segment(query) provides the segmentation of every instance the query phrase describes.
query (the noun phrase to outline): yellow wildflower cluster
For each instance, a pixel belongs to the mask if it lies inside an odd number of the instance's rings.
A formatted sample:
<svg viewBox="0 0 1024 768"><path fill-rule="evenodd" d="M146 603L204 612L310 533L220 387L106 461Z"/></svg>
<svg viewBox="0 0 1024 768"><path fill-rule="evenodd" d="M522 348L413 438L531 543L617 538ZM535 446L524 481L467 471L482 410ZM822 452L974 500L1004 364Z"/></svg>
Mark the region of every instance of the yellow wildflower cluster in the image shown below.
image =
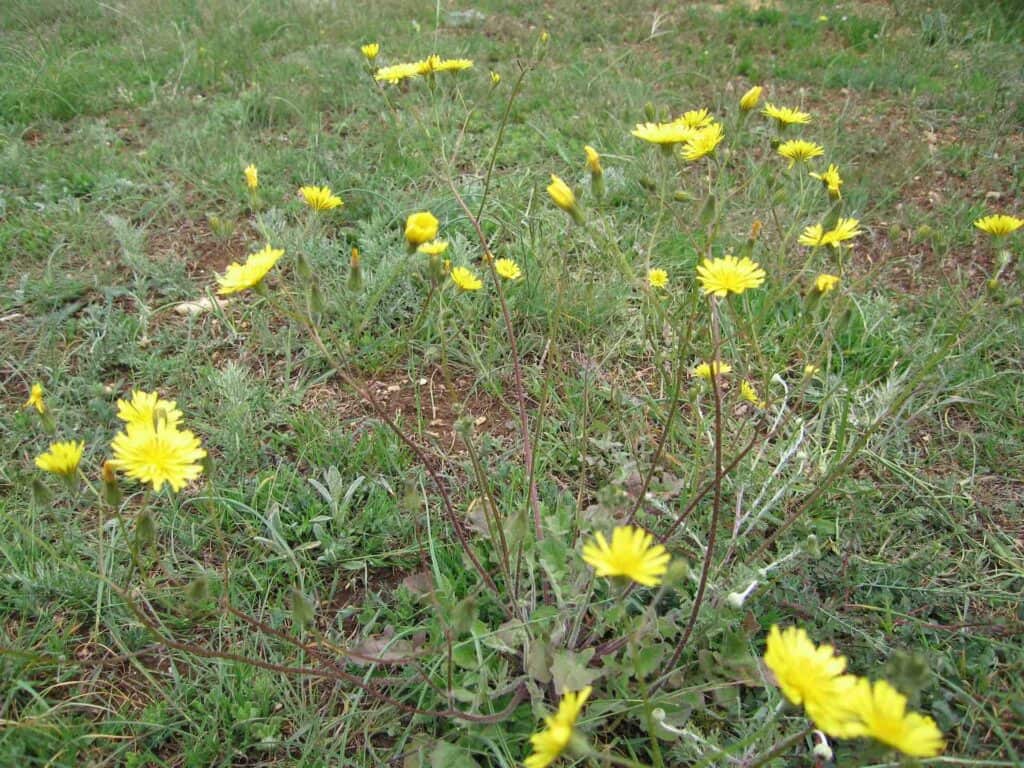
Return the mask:
<svg viewBox="0 0 1024 768"><path fill-rule="evenodd" d="M134 391L130 401L118 400L118 418L124 422L124 429L114 437L111 446L114 456L111 466L129 477L150 485L158 492L166 483L176 492L201 474L202 466L200 462L206 455L199 439L191 431L179 429L181 414L174 401L161 400L156 393Z"/></svg>
<svg viewBox="0 0 1024 768"><path fill-rule="evenodd" d="M945 746L942 734L932 718L913 712L907 712L907 698L885 680L870 681L846 673L846 657L837 656L830 645L815 646L804 629L793 627L782 630L773 625L767 640L764 663L771 671L784 696L793 704L803 706L807 715L821 731L836 738L870 737L911 757L931 757L939 754Z"/></svg>
<svg viewBox="0 0 1024 768"><path fill-rule="evenodd" d="M374 75L377 81L395 84L405 79L430 75L439 72L453 72L467 69L473 67L473 60L461 58L453 59L443 59L435 53L424 59L408 63L400 63L379 68Z"/></svg>
<svg viewBox="0 0 1024 768"><path fill-rule="evenodd" d="M158 492L166 483L176 492L203 472L201 461L206 455L199 439L191 431L180 429L182 414L175 402L161 399L156 392L134 391L129 400L121 399L117 401L117 416L125 425L110 443L114 458L104 463L104 483L116 484L113 470L119 470L129 477L150 485ZM71 479L76 475L85 449L85 441L61 441L52 443L46 451L35 458L35 464L39 469ZM38 395L41 399L41 386Z"/></svg>

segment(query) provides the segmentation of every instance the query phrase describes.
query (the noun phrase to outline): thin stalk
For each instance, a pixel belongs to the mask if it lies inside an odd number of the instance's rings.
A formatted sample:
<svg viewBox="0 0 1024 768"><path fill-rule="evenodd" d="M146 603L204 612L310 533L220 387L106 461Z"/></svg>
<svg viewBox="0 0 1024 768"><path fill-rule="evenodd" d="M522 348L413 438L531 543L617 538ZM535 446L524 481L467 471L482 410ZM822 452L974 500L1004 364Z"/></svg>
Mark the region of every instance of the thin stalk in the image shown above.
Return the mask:
<svg viewBox="0 0 1024 768"><path fill-rule="evenodd" d="M710 373L714 398L715 413L714 424L714 455L715 469L713 505L705 555L697 590L693 602L689 619L683 634L670 660L666 666L667 673L654 684L653 690L657 691L667 680L671 670L675 668L693 632L704 597L714 553L721 510L723 473L722 460L722 411L721 392L719 379L721 343L717 299L712 299L710 304L711 328L713 351Z"/></svg>

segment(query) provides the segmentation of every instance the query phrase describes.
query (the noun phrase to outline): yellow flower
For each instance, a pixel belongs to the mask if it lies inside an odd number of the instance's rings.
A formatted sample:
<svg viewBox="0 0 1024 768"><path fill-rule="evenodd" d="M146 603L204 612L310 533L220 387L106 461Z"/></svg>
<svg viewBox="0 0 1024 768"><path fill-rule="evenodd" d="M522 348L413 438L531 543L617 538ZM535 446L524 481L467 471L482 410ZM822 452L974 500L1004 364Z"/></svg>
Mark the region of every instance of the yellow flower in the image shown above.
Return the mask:
<svg viewBox="0 0 1024 768"><path fill-rule="evenodd" d="M284 249L275 249L267 244L263 249L256 253L249 255L244 265L236 262L229 264L223 277L218 276L217 281L220 286L217 294L226 295L240 292L259 285L269 271L284 254Z"/></svg>
<svg viewBox="0 0 1024 768"><path fill-rule="evenodd" d="M556 713L545 718L545 728L531 737L532 753L524 761L525 768L546 768L559 757L569 744L572 737L574 727L581 711L592 690L589 686L577 692L567 692L563 695Z"/></svg>
<svg viewBox="0 0 1024 768"><path fill-rule="evenodd" d="M746 380L742 380L740 384L740 394L742 398L753 405L758 408L763 408L766 406L766 402L760 398L755 388Z"/></svg>
<svg viewBox="0 0 1024 768"><path fill-rule="evenodd" d="M724 133L722 125L717 123L712 123L706 127L700 129L686 141L682 154L687 161L695 161L713 153L718 145L724 138Z"/></svg>
<svg viewBox="0 0 1024 768"><path fill-rule="evenodd" d="M333 194L329 187L303 186L299 191L305 202L313 211L322 212L332 210L344 204L341 198Z"/></svg>
<svg viewBox="0 0 1024 768"><path fill-rule="evenodd" d="M405 229L405 238L412 249L437 238L439 222L435 216L427 210L411 214L407 217Z"/></svg>
<svg viewBox="0 0 1024 768"><path fill-rule="evenodd" d="M741 98L739 104L741 110L746 111L753 110L758 104L763 91L763 86L754 86L747 91Z"/></svg>
<svg viewBox="0 0 1024 768"><path fill-rule="evenodd" d="M374 75L375 80L395 84L404 79L416 77L421 74L421 62L414 62L412 63L401 63L384 67L378 69Z"/></svg>
<svg viewBox="0 0 1024 768"><path fill-rule="evenodd" d="M151 483L154 491L159 491L166 482L176 492L201 474L203 468L198 462L206 456L206 451L202 449L200 440L189 430L180 430L174 425L164 422L153 424L127 424L124 431L115 436L111 446L114 455L113 466L130 477L144 483Z"/></svg>
<svg viewBox="0 0 1024 768"><path fill-rule="evenodd" d="M149 393L139 390L133 390L131 396L131 400L118 399L117 404L118 418L127 424L146 425L153 425L159 422L165 422L175 427L181 420L183 414L176 408L176 401L161 400L156 392Z"/></svg>
<svg viewBox="0 0 1024 768"><path fill-rule="evenodd" d="M711 363L703 362L695 366L692 372L694 376L710 381L712 370L714 370L716 377L724 376L733 370L731 366L727 363L716 361Z"/></svg>
<svg viewBox="0 0 1024 768"><path fill-rule="evenodd" d="M852 689L856 681L853 676L843 674L846 667L846 658L835 654L831 645L815 646L803 628L791 627L781 632L777 625L772 625L767 642L763 662L772 672L778 685L787 699L794 704L804 706L808 714L818 727L830 735L843 738L849 738L859 735L862 729L842 706L843 696Z"/></svg>
<svg viewBox="0 0 1024 768"><path fill-rule="evenodd" d="M377 43L371 43L361 46L360 50L367 61L372 63L378 56L380 49L380 45Z"/></svg>
<svg viewBox="0 0 1024 768"><path fill-rule="evenodd" d="M705 259L701 265L697 267L698 281L701 285L704 295L712 295L723 299L729 293L742 294L745 290L759 287L765 281L766 273L758 264L747 257L738 259L730 254L724 257L711 260Z"/></svg>
<svg viewBox="0 0 1024 768"><path fill-rule="evenodd" d="M813 247L817 247L825 244L823 226L819 224L807 226L798 239L799 244Z"/></svg>
<svg viewBox="0 0 1024 768"><path fill-rule="evenodd" d="M690 110L681 115L671 122L678 124L694 129L700 129L711 125L714 121L706 108L698 110Z"/></svg>
<svg viewBox="0 0 1024 768"><path fill-rule="evenodd" d="M35 458L35 466L45 471L66 476L75 475L85 447L85 442L66 441L68 442L56 442L50 445L48 450Z"/></svg>
<svg viewBox="0 0 1024 768"><path fill-rule="evenodd" d="M445 240L432 240L418 246L417 251L424 254L432 256L437 256L442 254L448 249L449 243Z"/></svg>
<svg viewBox="0 0 1024 768"><path fill-rule="evenodd" d="M836 248L840 242L850 239L861 234L863 232L858 228L859 220L851 218L840 218L835 227L824 235L825 242Z"/></svg>
<svg viewBox="0 0 1024 768"><path fill-rule="evenodd" d="M29 397L22 407L26 408L33 407L41 414L45 413L47 409L43 398L44 392L41 383L34 383L31 388Z"/></svg>
<svg viewBox="0 0 1024 768"><path fill-rule="evenodd" d="M629 526L615 527L612 533L612 541L609 545L603 534L598 531L592 541L583 547L583 560L594 568L597 576L604 577L626 577L639 584L650 587L659 585L668 568L670 556L663 545L655 545L653 536L642 529Z"/></svg>
<svg viewBox="0 0 1024 768"><path fill-rule="evenodd" d="M830 274L825 273L818 275L815 281L815 287L818 292L822 294L825 294L835 289L838 285L840 281L840 277Z"/></svg>
<svg viewBox="0 0 1024 768"><path fill-rule="evenodd" d="M830 164L825 172L821 174L810 172L809 175L820 180L827 189L830 196L837 199L841 198L840 186L844 183L839 173L838 167L834 164Z"/></svg>
<svg viewBox="0 0 1024 768"><path fill-rule="evenodd" d="M872 683L866 679L859 679L851 691L846 694L845 705L857 718L863 726L864 734L873 738L907 755L914 757L932 757L941 753L945 745L941 731L931 717L906 711L907 698L885 680L879 680Z"/></svg>
<svg viewBox="0 0 1024 768"><path fill-rule="evenodd" d="M666 287L668 282L668 274L666 270L658 268L653 268L648 270L647 275L647 279L648 285L652 288L660 289Z"/></svg>
<svg viewBox="0 0 1024 768"><path fill-rule="evenodd" d="M816 375L819 371L819 367L812 364L806 364L803 369L803 373L805 377L812 377Z"/></svg>
<svg viewBox="0 0 1024 768"><path fill-rule="evenodd" d="M974 222L974 226L983 231L995 237L1005 236L1014 232L1024 224L1024 219L1020 219L1010 215L997 214L983 217Z"/></svg>
<svg viewBox="0 0 1024 768"><path fill-rule="evenodd" d="M496 86L500 83L501 79L500 74L494 71L490 71L490 78L492 86Z"/></svg>
<svg viewBox="0 0 1024 768"><path fill-rule="evenodd" d="M684 124L675 122L665 123L649 123L637 124L631 135L648 142L658 144L673 144L685 142L694 135L695 129Z"/></svg>
<svg viewBox="0 0 1024 768"><path fill-rule="evenodd" d="M777 150L780 155L790 160L789 167L791 169L797 161L805 162L812 158L824 155L824 148L816 143L800 140L790 140L780 144Z"/></svg>
<svg viewBox="0 0 1024 768"><path fill-rule="evenodd" d="M495 271L501 277L508 280L515 280L520 278L522 274L520 267L514 260L506 258L501 258L494 262Z"/></svg>
<svg viewBox="0 0 1024 768"><path fill-rule="evenodd" d="M473 61L468 59L446 59L433 62L433 71L439 72L446 71L461 71L473 67Z"/></svg>
<svg viewBox="0 0 1024 768"><path fill-rule="evenodd" d="M777 107L770 103L767 103L762 111L764 115L777 121L778 125L783 128L792 124L806 124L811 122L811 116L804 112L786 107Z"/></svg>
<svg viewBox="0 0 1024 768"><path fill-rule="evenodd" d="M589 171L593 174L599 175L603 173L599 154L591 145L585 145L584 150L586 158L586 164Z"/></svg>
<svg viewBox="0 0 1024 768"><path fill-rule="evenodd" d="M824 232L821 224L814 225L807 227L798 239L799 244L815 247L827 245L838 247L839 243L862 233L858 228L859 220L851 218L840 218L834 229Z"/></svg>
<svg viewBox="0 0 1024 768"><path fill-rule="evenodd" d="M557 175L551 173L551 183L547 186L547 191L551 199L556 205L564 210L569 211L576 206L576 198L571 188Z"/></svg>
<svg viewBox="0 0 1024 768"><path fill-rule="evenodd" d="M474 291L479 290L482 286L482 282L472 271L465 267L460 266L452 269L450 274L452 280L458 288L464 291Z"/></svg>
<svg viewBox="0 0 1024 768"><path fill-rule="evenodd" d="M255 165L250 164L245 167L244 172L245 183L250 190L256 190L259 184L258 177L258 171Z"/></svg>

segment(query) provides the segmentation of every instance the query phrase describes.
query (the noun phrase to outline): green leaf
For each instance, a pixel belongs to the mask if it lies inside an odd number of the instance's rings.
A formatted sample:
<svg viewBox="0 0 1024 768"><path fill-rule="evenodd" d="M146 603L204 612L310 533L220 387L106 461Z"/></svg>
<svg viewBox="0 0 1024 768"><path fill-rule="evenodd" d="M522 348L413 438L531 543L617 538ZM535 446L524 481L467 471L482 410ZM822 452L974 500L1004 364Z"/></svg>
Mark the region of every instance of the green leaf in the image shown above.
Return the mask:
<svg viewBox="0 0 1024 768"><path fill-rule="evenodd" d="M479 768L479 764L474 760L469 751L462 747L445 742L438 742L430 753L430 768Z"/></svg>
<svg viewBox="0 0 1024 768"><path fill-rule="evenodd" d="M567 649L556 649L552 654L551 674L555 685L556 692L560 695L567 691L578 691L586 687L599 677L601 672L597 670L588 669L587 665L594 654L594 648L589 648L580 653L575 653Z"/></svg>

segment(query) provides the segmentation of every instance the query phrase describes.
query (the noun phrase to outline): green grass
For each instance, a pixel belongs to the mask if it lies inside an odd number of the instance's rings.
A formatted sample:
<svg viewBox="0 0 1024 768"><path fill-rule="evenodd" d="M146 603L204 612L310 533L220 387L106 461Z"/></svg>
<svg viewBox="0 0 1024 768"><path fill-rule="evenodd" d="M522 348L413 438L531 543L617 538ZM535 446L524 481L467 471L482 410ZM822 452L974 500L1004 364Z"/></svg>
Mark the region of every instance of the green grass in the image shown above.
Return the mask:
<svg viewBox="0 0 1024 768"><path fill-rule="evenodd" d="M865 224L844 277L842 311L809 316L799 291L827 262L805 262L806 249L757 252L773 279L723 316L726 359L775 401L783 395L771 374L815 360L824 370L802 399L807 441L784 461L794 430L745 460L725 486L729 525L735 500L787 488L763 522L777 526L937 349L950 348L854 463L758 561L746 561L760 541L741 543L732 571L712 574L710 600L672 684L654 698L671 724L725 747L754 733L779 696L762 688L756 661L771 623L797 623L842 649L854 671L891 678L946 731L949 755L990 765L1019 763L1024 736L1021 629L1024 396L1020 234L1006 241L1013 262L989 290L996 257L971 222L994 208L1021 216L1022 14L1012 3L689 3L667 10L627 3L480 2L481 21L401 0L370 4L141 2L116 5L44 0L8 3L0 11L0 336L4 388L0 438L0 763L27 765L517 765L553 696L544 674L598 676L585 728L599 743L650 765L638 690L619 653L589 667L564 646L564 628L549 605L510 625L461 554L424 467L343 385L302 326L248 295L217 311L185 317L174 307L205 295L217 273L264 239L309 259L324 297L323 330L356 378L380 395L450 488L490 574L500 568L456 423L463 409L481 421L473 437L512 541L526 542L525 582L551 581L567 616L584 601L579 535L616 522L650 465L671 388L672 341L647 296L618 272L616 250L626 254L639 277L650 264L672 275L671 323L701 312L691 275L706 245L699 173L671 179L697 199L658 205L665 163L628 133L649 105L661 114L704 106L724 116L750 84L765 83L769 100L814 113L807 131L843 169L845 206ZM85 440L87 475L95 480L115 430L116 401L135 386L173 397L211 455L207 483L155 497L126 482L125 529L32 467L50 439L23 404L34 381L43 382L62 437ZM510 110L482 223L497 256L517 259L527 275L509 294L537 451L536 471L548 538L532 549L512 371L501 313L492 294L446 295L443 319L410 269L401 233L408 212L429 208L440 218L454 264L478 265L479 245L444 176L448 172L474 212L519 62L530 61L542 29L552 36ZM302 641L424 655L418 666L340 666L357 676L401 678L406 704L444 709L447 679L446 636L453 632L454 704L481 713L507 704L511 681L528 680L531 698L500 724L461 724L407 714L351 685L187 653L158 642L115 588L134 589L168 636L280 665L311 664L308 652L257 632L218 607L219 598ZM725 202L714 254L738 251L756 218L775 239L824 216L818 188L779 181L759 116L752 116L721 172L744 187ZM712 466L707 392L687 378L641 522L663 531ZM389 63L437 52L474 59L476 68L443 83L436 121L422 83L379 91L366 75L358 45L376 39ZM671 548L692 570L660 607L649 662L667 659L687 618L711 507L703 502ZM582 145L593 144L605 159L607 194L600 206L584 194L591 228L573 230L543 192L552 171L586 189ZM347 203L319 232L308 229L294 190L327 182ZM643 603L617 600L599 580L594 634L618 632ZM157 526L135 573L125 544L135 518L148 507ZM690 736L661 741L667 764L694 765L704 755ZM240 170L257 163L263 184L259 222L251 213ZM727 457L765 424L728 418ZM885 761L857 743L838 743L841 765ZM347 288L350 248L363 253L364 288ZM695 362L711 351L702 319L685 354ZM763 581L740 612L724 607L725 595ZM790 711L760 747L803 726ZM289 268L271 283L284 294L298 285ZM763 577L758 570L798 549L804 553ZM307 600L314 607L311 627L296 625ZM772 206L801 217L773 221Z"/></svg>

